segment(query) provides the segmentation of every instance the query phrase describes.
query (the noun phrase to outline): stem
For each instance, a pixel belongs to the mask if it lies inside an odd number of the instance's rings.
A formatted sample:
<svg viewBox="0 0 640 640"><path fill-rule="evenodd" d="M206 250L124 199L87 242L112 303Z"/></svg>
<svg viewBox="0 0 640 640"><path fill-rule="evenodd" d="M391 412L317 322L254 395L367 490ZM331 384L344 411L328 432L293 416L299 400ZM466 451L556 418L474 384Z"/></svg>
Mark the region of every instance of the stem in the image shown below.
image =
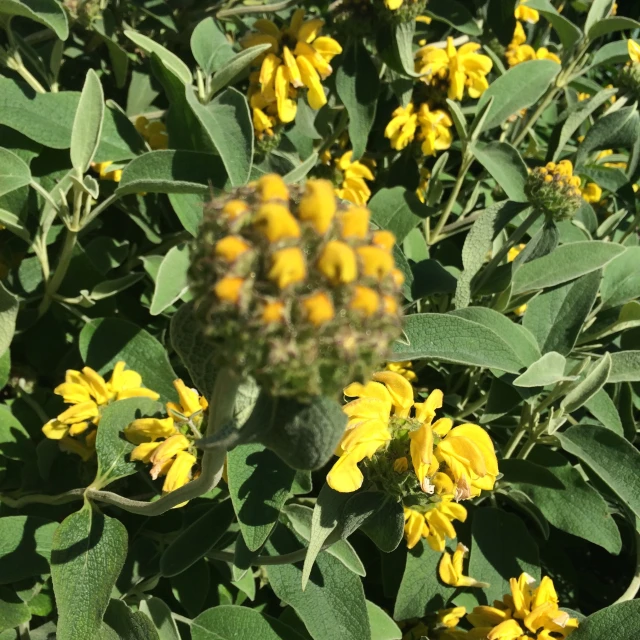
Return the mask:
<svg viewBox="0 0 640 640"><path fill-rule="evenodd" d="M32 188L36 191L52 206L56 213L60 214L60 207L46 190L39 183L32 179L29 184Z"/></svg>
<svg viewBox="0 0 640 640"><path fill-rule="evenodd" d="M431 237L426 240L430 246L438 242L440 235L448 220L459 195L466 174L474 160L473 156L468 152L464 155L455 184L450 194L444 210L439 219Z"/></svg>
<svg viewBox="0 0 640 640"><path fill-rule="evenodd" d="M114 193L107 198L101 203L91 211L91 213L86 216L82 222L83 227L87 226L91 222L99 215L109 206L114 202L120 198L120 194Z"/></svg>
<svg viewBox="0 0 640 640"><path fill-rule="evenodd" d="M531 414L530 406L525 402L518 427L512 435L505 448L503 456L504 460L510 458L513 454L518 445L525 434L529 425Z"/></svg>
<svg viewBox="0 0 640 640"><path fill-rule="evenodd" d="M538 107L521 130L513 142L513 146L517 148L525 138L529 132L529 131L537 121L542 114L551 103L560 90L560 87L552 86L547 92L547 93Z"/></svg>
<svg viewBox="0 0 640 640"><path fill-rule="evenodd" d="M185 624L189 626L193 625L193 621L190 619L177 613L171 612L171 616L174 620Z"/></svg>
<svg viewBox="0 0 640 640"><path fill-rule="evenodd" d="M154 502L139 501L126 498L112 492L99 490L104 478L98 478L93 486L88 487L85 493L86 497L119 507L126 511L142 515L151 516L160 515L186 501L199 497L215 488L221 479L224 461L226 456L226 448L219 446L205 450L201 464L201 474L197 479L172 492L165 495ZM212 435L232 416L237 392L240 381L232 371L222 369L217 375L211 400L211 408L206 435Z"/></svg>
<svg viewBox="0 0 640 640"><path fill-rule="evenodd" d="M527 458L529 454L537 444L537 438L535 435L531 435L521 450L516 457L521 460L523 460Z"/></svg>
<svg viewBox="0 0 640 640"><path fill-rule="evenodd" d="M636 530L635 534L636 548L636 566L634 576L628 588L613 604L616 604L634 599L640 590L640 535Z"/></svg>
<svg viewBox="0 0 640 640"><path fill-rule="evenodd" d="M307 547L282 555L270 556L266 555L258 556L251 561L251 565L256 566L278 565L293 564L303 561L307 554ZM226 562L233 563L235 558L235 554L231 552L219 551L209 551L206 556L207 558ZM322 546L321 551L326 549L336 542L334 540L330 543Z"/></svg>
<svg viewBox="0 0 640 640"><path fill-rule="evenodd" d="M74 489L58 495L35 494L31 494L17 498L12 498L8 496L0 495L0 502L5 504L12 508L19 508L26 505L36 503L56 505L63 504L77 500L82 500L85 490L81 488L79 489Z"/></svg>
<svg viewBox="0 0 640 640"><path fill-rule="evenodd" d="M74 249L76 244L78 232L68 229L65 236L65 239L58 264L51 278L47 283L44 296L38 310L38 317L43 316L49 308L53 300L53 297L57 292L65 277L69 267Z"/></svg>
<svg viewBox="0 0 640 640"><path fill-rule="evenodd" d="M504 258L515 244L519 242L533 223L540 215L540 210L534 209L529 215L516 229L511 235L505 244L501 247L482 273L482 275L478 282L473 288L473 293L479 291L499 264Z"/></svg>

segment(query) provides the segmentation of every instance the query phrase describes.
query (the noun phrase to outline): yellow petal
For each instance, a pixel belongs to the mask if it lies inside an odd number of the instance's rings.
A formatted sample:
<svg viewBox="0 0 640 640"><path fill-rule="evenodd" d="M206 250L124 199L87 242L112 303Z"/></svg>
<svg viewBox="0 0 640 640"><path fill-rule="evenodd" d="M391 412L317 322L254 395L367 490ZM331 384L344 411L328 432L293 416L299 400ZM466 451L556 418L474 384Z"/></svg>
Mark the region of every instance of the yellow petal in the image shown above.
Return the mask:
<svg viewBox="0 0 640 640"><path fill-rule="evenodd" d="M77 404L70 407L58 416L59 421L70 425L75 423L89 420L93 420L99 416L99 412L98 407L95 402L91 401Z"/></svg>
<svg viewBox="0 0 640 640"><path fill-rule="evenodd" d="M162 419L154 418L143 418L135 420L123 430L124 435L128 440L134 444L139 444L150 441L154 441L160 438L167 438L177 433L172 417Z"/></svg>
<svg viewBox="0 0 640 640"><path fill-rule="evenodd" d="M146 442L140 444L133 449L130 454L130 461L141 461L145 463L150 462L151 457L153 453L157 448L161 444L158 442Z"/></svg>
<svg viewBox="0 0 640 640"><path fill-rule="evenodd" d="M459 575L454 568L451 554L445 551L443 554L438 566L438 573L441 580L446 584L454 587L458 586Z"/></svg>
<svg viewBox="0 0 640 640"><path fill-rule="evenodd" d="M302 56L298 56L297 61L303 83L307 87L308 91L307 96L309 104L313 109L319 109L326 104L327 100L318 73L308 59Z"/></svg>
<svg viewBox="0 0 640 640"><path fill-rule="evenodd" d="M106 404L110 398L110 392L103 377L90 367L86 366L81 370L90 387L92 396L94 397L98 405Z"/></svg>
<svg viewBox="0 0 640 640"><path fill-rule="evenodd" d="M60 440L67 435L69 430L69 426L61 422L56 419L52 419L47 422L42 428L43 435L49 439L56 440Z"/></svg>
<svg viewBox="0 0 640 640"><path fill-rule="evenodd" d="M177 455L166 476L163 486L163 493L169 493L187 484L191 479L191 471L196 462L196 457L185 451L181 451Z"/></svg>
<svg viewBox="0 0 640 640"><path fill-rule="evenodd" d="M281 290L291 285L296 284L304 280L306 276L306 266L303 253L301 249L297 247L289 247L276 251L272 256L271 263L271 267L267 275L268 279L277 284Z"/></svg>
<svg viewBox="0 0 640 640"><path fill-rule="evenodd" d="M351 247L345 243L337 240L331 240L325 246L318 259L317 268L329 281L332 285L347 284L353 282L357 277L358 272L357 267L356 255Z"/></svg>
<svg viewBox="0 0 640 640"><path fill-rule="evenodd" d="M297 35L298 40L309 43L316 39L320 31L324 25L324 20L317 18L306 21L302 24Z"/></svg>
<svg viewBox="0 0 640 640"><path fill-rule="evenodd" d="M333 185L327 180L316 179L307 181L304 194L300 200L298 212L300 219L311 223L315 230L320 234L324 234L329 228L337 210L337 205L334 193Z"/></svg>
<svg viewBox="0 0 640 640"><path fill-rule="evenodd" d="M441 390L435 388L429 395L424 403L415 403L416 417L417 421L431 423L436 414L436 410L442 407L444 394Z"/></svg>

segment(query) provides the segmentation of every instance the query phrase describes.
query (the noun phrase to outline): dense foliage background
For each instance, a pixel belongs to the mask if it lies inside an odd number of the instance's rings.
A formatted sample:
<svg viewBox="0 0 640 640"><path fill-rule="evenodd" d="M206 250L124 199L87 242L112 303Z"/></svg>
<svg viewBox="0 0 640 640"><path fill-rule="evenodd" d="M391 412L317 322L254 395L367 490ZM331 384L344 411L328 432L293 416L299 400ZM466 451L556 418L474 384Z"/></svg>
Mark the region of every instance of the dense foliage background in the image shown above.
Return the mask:
<svg viewBox="0 0 640 640"><path fill-rule="evenodd" d="M330 3L77 0L0 0L0 640L243 638L335 640L571 638L575 640L635 640L640 634L640 458L637 430L640 401L640 113L640 8L635 0L340 0ZM347 420L339 407L365 391L334 392L375 369L395 372L376 379L391 406L376 415L379 443L358 458L354 478L327 481ZM504 598L522 573L554 580L554 620L512 632L480 627L464 614ZM300 237L297 262L287 253L266 276L237 260L250 249L268 260L277 241ZM448 458L441 444L449 438L440 418L482 426ZM248 282L262 278L272 307L248 321ZM431 433L423 461L411 460L408 433ZM309 257L340 221L342 235L314 267ZM424 514L444 503L465 506L437 525ZM470 556L446 574L443 561L461 542ZM357 236L370 245L352 250L344 220L352 213ZM287 310L314 300L287 318L287 343L273 327ZM234 216L256 209L256 228L234 227ZM443 393L431 416L419 408L436 389ZM302 280L322 289L314 299L296 288ZM217 246L223 215L233 241ZM272 196L281 208L271 217L262 209ZM261 228L269 243L253 242ZM487 470L497 454L499 474ZM341 355L358 351L355 364Z"/></svg>

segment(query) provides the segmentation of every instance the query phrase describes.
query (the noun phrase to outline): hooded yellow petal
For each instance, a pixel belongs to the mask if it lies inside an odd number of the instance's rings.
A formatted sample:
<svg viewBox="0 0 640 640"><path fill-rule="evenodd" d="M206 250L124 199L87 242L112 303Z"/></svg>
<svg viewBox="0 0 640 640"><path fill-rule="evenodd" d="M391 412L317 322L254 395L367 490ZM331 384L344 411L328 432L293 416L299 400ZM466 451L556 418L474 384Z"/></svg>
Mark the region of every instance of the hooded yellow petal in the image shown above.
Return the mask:
<svg viewBox="0 0 640 640"><path fill-rule="evenodd" d="M42 427L42 431L46 438L54 440L60 440L66 436L69 430L69 426L63 423L56 419L51 419Z"/></svg>
<svg viewBox="0 0 640 640"><path fill-rule="evenodd" d="M438 389L434 389L428 396L424 403L415 403L414 405L416 412L416 419L421 422L426 422L431 423L436 414L436 410L441 408L443 405L443 401L444 395L442 391Z"/></svg>
<svg viewBox="0 0 640 640"><path fill-rule="evenodd" d="M313 109L319 109L326 104L327 100L317 71L305 56L300 56L296 59L300 70L302 81L308 90L307 96L309 104Z"/></svg>

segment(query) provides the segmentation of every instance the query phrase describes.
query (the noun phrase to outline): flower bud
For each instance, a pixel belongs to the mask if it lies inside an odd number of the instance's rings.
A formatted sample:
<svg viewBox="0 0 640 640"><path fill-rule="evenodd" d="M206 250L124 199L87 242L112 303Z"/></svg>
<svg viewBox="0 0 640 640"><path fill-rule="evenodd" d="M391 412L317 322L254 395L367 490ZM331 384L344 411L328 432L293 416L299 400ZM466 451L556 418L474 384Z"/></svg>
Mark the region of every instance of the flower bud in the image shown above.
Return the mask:
<svg viewBox="0 0 640 640"><path fill-rule="evenodd" d="M563 160L558 163L549 162L545 167L537 167L530 173L525 186L525 192L532 206L544 212L547 217L557 221L569 219L573 217L582 204L582 192L580 188L580 178L573 175L573 164L568 160Z"/></svg>

